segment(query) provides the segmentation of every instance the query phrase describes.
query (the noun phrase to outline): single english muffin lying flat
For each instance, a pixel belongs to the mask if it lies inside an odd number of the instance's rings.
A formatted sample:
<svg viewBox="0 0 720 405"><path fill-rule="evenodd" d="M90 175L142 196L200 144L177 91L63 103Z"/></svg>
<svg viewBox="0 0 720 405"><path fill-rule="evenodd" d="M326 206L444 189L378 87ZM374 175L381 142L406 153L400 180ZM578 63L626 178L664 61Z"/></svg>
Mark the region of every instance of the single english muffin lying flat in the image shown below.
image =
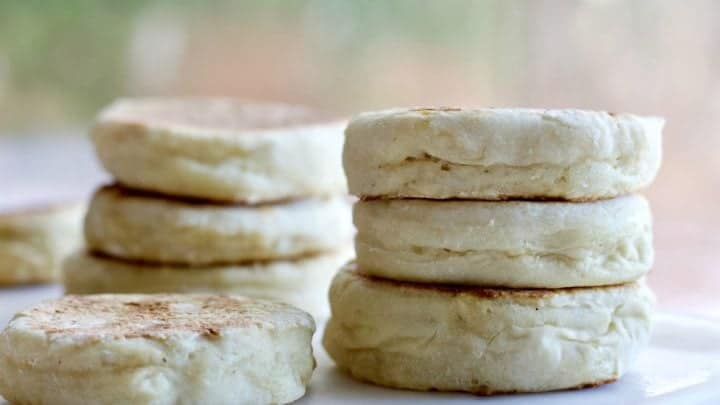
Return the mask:
<svg viewBox="0 0 720 405"><path fill-rule="evenodd" d="M350 199L342 195L331 197L311 197L288 202L253 205L241 204L214 204L193 200L161 197L116 186L108 186L97 191L92 199L85 222L85 232L88 248L117 258L175 264L203 265L244 262L258 260L291 259L318 253L329 252L348 246L354 232L351 222Z"/></svg>
<svg viewBox="0 0 720 405"><path fill-rule="evenodd" d="M55 405L74 404L236 404L289 403L303 396L315 365L310 339L316 327L310 315L288 305L237 297L190 295L99 295L95 296L68 296L55 301L49 301L17 314L0 336L0 394L13 403L51 404Z"/></svg>
<svg viewBox="0 0 720 405"><path fill-rule="evenodd" d="M22 284L55 282L59 280L61 262L65 256L82 245L82 216L85 208L80 204L67 204L33 208L26 210L0 214L0 286L5 286Z"/></svg>
<svg viewBox="0 0 720 405"><path fill-rule="evenodd" d="M581 203L535 201L509 201L503 202L414 200L410 199L360 201L354 207L354 220L358 233L355 241L358 265L367 274L396 280L489 286L532 288L581 287L616 284L637 280L650 270L653 260L651 213L646 199L637 194L606 200Z"/></svg>
<svg viewBox="0 0 720 405"><path fill-rule="evenodd" d="M359 379L390 387L419 390L465 391L481 394L547 391L594 386L617 380L628 370L638 351L648 344L651 327L651 309L655 298L642 282L603 287L556 289L512 289L448 286L399 282L365 276L359 273L353 263L338 273L332 284L330 295L332 316L326 328L323 340L324 347L339 367Z"/></svg>
<svg viewBox="0 0 720 405"><path fill-rule="evenodd" d="M578 110L418 108L414 109L396 109L359 114L347 126L343 162L351 193L361 197L450 199L454 198L496 200L524 198L529 199L558 199L585 201L612 197L635 191L650 184L659 169L661 158L661 134L664 122L661 118Z"/></svg>
<svg viewBox="0 0 720 405"><path fill-rule="evenodd" d="M341 153L343 141L342 122L329 120L306 108L292 105L247 103L229 99L128 99L115 102L101 113L91 133L97 154L104 167L121 183L134 188L174 195L225 201L248 202L275 201L307 196L343 193L347 189L341 165Z"/></svg>
<svg viewBox="0 0 720 405"><path fill-rule="evenodd" d="M309 312L317 317L324 318L328 316L327 292L331 280L336 271L352 257L352 250L348 247L340 251L290 260L278 260L219 265L199 266L166 265L113 259L81 250L68 257L63 266L63 282L67 294L128 293L217 293L235 294L287 302Z"/></svg>

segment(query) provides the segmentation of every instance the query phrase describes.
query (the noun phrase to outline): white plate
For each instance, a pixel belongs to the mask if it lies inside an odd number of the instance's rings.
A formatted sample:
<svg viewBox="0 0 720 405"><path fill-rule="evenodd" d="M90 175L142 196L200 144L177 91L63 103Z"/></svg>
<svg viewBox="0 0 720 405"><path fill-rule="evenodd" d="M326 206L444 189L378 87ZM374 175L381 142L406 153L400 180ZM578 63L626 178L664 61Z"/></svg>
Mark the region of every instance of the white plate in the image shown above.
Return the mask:
<svg viewBox="0 0 720 405"><path fill-rule="evenodd" d="M585 405L604 404L720 404L720 323L684 316L661 313L656 316L656 325L650 348L645 351L632 370L618 382L593 389L528 395L512 395L481 398L466 394L448 393L422 393L387 389L356 382L334 368L331 361L318 344L320 333L316 335L316 354L318 363L309 392L298 404L365 404L369 403L388 404L476 403L480 400L484 404L581 404ZM0 289L0 324L4 325L15 312L47 298L59 296L61 292L58 287L31 287L18 289Z"/></svg>

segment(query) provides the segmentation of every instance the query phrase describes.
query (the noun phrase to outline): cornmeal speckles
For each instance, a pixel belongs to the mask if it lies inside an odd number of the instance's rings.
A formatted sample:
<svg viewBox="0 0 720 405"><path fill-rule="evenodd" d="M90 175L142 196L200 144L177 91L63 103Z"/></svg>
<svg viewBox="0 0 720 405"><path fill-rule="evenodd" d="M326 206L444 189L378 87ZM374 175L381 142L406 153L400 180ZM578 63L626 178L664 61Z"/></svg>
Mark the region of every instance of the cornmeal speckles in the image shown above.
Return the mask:
<svg viewBox="0 0 720 405"><path fill-rule="evenodd" d="M47 334L50 339L70 338L79 340L144 338L162 340L179 335L195 334L208 338L215 338L232 329L250 328L271 329L278 326L278 319L275 315L278 311L289 312L289 318L283 319L282 323L294 323L307 326L312 322L302 312L284 304L253 300L243 297L195 295L109 295L79 296L71 295L55 301L49 301L16 315L14 321L26 328Z"/></svg>

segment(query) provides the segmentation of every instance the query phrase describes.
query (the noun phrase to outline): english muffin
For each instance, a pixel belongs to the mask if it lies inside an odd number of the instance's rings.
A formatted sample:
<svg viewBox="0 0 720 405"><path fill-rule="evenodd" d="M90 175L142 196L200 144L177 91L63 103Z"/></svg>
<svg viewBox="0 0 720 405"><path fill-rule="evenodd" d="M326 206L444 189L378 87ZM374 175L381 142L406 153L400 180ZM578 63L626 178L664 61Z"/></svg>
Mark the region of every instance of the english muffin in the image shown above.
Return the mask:
<svg viewBox="0 0 720 405"><path fill-rule="evenodd" d="M483 201L386 200L360 201L354 207L354 219L358 232L355 242L359 267L368 274L397 280L490 286L541 288L578 287L616 284L637 280L649 271L653 263L652 220L647 200L637 194L607 200L579 203L532 201L487 202Z"/></svg>
<svg viewBox="0 0 720 405"><path fill-rule="evenodd" d="M80 251L68 257L63 266L63 281L67 294L126 293L217 293L236 294L286 302L297 306L320 318L326 317L328 313L327 296L330 281L335 273L352 255L350 248L336 252L306 257L301 259L253 262L232 265L194 266L161 265L132 261L125 261Z"/></svg>
<svg viewBox="0 0 720 405"><path fill-rule="evenodd" d="M6 286L33 283L45 283L59 281L61 259L82 245L82 216L85 208L80 204L68 204L38 207L0 214L0 286Z"/></svg>
<svg viewBox="0 0 720 405"><path fill-rule="evenodd" d="M230 99L127 99L117 101L102 112L90 133L98 156L104 167L121 183L130 187L173 195L194 197L223 201L255 202L281 200L312 195L327 195L345 192L346 187L341 165L342 131L343 123L323 116L304 107L280 104L247 103Z"/></svg>
<svg viewBox="0 0 720 405"><path fill-rule="evenodd" d="M491 200L516 199L559 199L583 201L612 197L642 189L653 180L659 168L661 159L661 134L664 122L661 118L578 110L412 108L363 113L352 119L347 128L343 161L351 193L362 197L397 198L410 197L440 199L457 198Z"/></svg>
<svg viewBox="0 0 720 405"><path fill-rule="evenodd" d="M277 259L289 259L337 250L350 244L354 232L351 221L351 205L347 196L313 197L285 202L254 205L238 204L211 204L200 201L164 197L110 185L98 190L92 199L85 222L85 232L88 248L117 258L174 264L205 265Z"/></svg>
<svg viewBox="0 0 720 405"><path fill-rule="evenodd" d="M58 300L46 302L17 314L0 336L0 394L13 403L51 404L55 405L91 403L96 404L234 404L289 403L303 396L315 365L311 344L315 326L311 316L289 305L240 297L195 295L100 295L96 296L67 296Z"/></svg>
<svg viewBox="0 0 720 405"><path fill-rule="evenodd" d="M330 292L332 317L327 325L323 340L324 347L339 367L358 379L389 387L418 390L464 391L482 394L549 391L601 385L620 378L630 367L638 351L647 345L650 336L653 295L641 282L602 287L558 289L510 289L448 286L399 282L365 276L351 263L335 277Z"/></svg>

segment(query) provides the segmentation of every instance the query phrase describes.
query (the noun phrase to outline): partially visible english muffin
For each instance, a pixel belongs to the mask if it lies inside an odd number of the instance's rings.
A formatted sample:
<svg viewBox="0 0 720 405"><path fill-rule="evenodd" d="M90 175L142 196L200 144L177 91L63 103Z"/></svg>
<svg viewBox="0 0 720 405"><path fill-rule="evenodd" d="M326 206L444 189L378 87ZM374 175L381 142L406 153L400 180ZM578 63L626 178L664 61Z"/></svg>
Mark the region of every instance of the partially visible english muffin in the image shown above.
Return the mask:
<svg viewBox="0 0 720 405"><path fill-rule="evenodd" d="M224 201L249 202L275 201L311 195L328 195L345 192L346 184L341 165L341 151L343 143L342 122L327 119L320 114L304 107L269 103L248 103L237 100L218 98L214 99L122 99L112 104L101 113L90 134L97 154L104 167L122 184L135 188L168 194Z"/></svg>
<svg viewBox="0 0 720 405"><path fill-rule="evenodd" d="M399 198L410 197L440 199L458 198L492 200L515 199L559 199L582 201L613 197L638 190L650 184L656 175L661 161L661 134L664 123L662 118L569 109L556 110L518 109L412 108L363 113L351 120L347 128L343 159L351 193L363 197Z"/></svg>
<svg viewBox="0 0 720 405"><path fill-rule="evenodd" d="M80 204L70 204L39 207L25 210L0 214L0 286L34 283L45 283L58 281L61 261L68 254L82 245L82 216L84 212L84 206Z"/></svg>
<svg viewBox="0 0 720 405"><path fill-rule="evenodd" d="M332 316L326 328L323 340L324 347L339 367L358 379L390 387L419 390L466 391L481 394L548 391L601 385L618 379L630 368L637 354L649 341L654 297L642 282L603 287L559 289L508 289L473 287L461 287L399 282L363 276L352 263L338 273L332 284L330 295Z"/></svg>
<svg viewBox="0 0 720 405"><path fill-rule="evenodd" d="M442 201L409 199L359 201L354 208L354 220L358 231L355 242L359 267L367 274L398 280L439 283L527 288L581 287L616 284L638 280L649 271L653 263L652 220L647 200L638 194L606 200L581 203L535 201Z"/></svg>
<svg viewBox="0 0 720 405"><path fill-rule="evenodd" d="M117 258L171 264L206 265L264 260L289 259L334 251L350 244L354 231L352 226L350 201L346 196L312 197L279 203L253 205L239 204L211 204L201 201L162 197L116 186L108 186L97 191L92 199L85 222L85 232L88 248Z"/></svg>
<svg viewBox="0 0 720 405"><path fill-rule="evenodd" d="M338 269L352 257L352 252L347 248L341 251L305 257L301 259L265 261L236 264L198 266L162 265L120 260L80 251L68 257L63 266L63 281L67 294L127 293L218 293L235 294L287 302L307 311L321 319L328 315L327 293L331 279Z"/></svg>
<svg viewBox="0 0 720 405"><path fill-rule="evenodd" d="M316 326L309 315L289 305L238 297L198 295L100 295L96 296L70 296L46 302L17 314L0 336L0 394L12 403L53 404L236 404L289 403L303 396L315 365L310 342Z"/></svg>

